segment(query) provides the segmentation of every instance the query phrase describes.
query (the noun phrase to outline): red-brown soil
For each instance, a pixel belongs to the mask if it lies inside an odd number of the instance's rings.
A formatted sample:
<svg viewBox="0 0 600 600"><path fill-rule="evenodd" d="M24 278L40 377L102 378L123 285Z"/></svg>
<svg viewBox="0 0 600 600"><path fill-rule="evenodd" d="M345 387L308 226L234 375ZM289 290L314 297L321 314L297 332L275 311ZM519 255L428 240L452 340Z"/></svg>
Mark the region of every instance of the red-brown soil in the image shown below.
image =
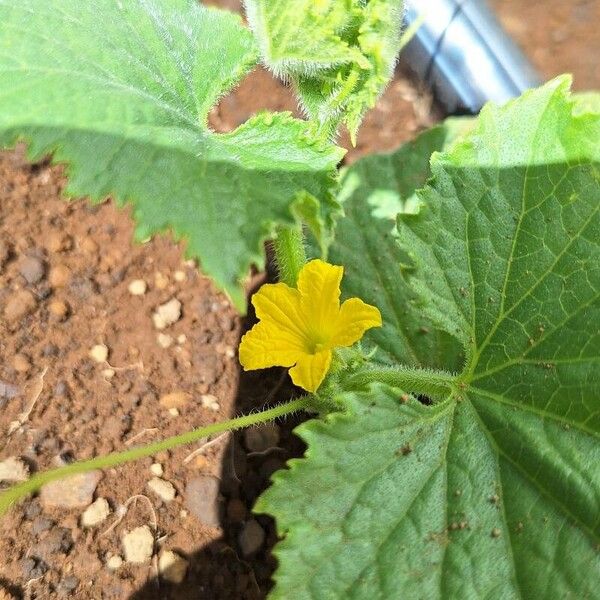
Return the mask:
<svg viewBox="0 0 600 600"><path fill-rule="evenodd" d="M138 246L131 241L133 225L127 211L118 211L110 201L94 207L83 201L67 203L60 196L65 181L60 167L25 162L23 148L0 154L0 437L0 461L11 456L20 457L35 471L75 459L81 459L159 439L287 398L291 391L279 372L240 374L235 352L241 331L246 325L222 294L192 264L184 262L181 248L163 237ZM280 423L259 441L254 433L225 436L188 461L197 444L103 473L94 495L108 499L112 512L105 522L92 530L80 527L82 509L49 508L37 497L24 501L0 521L0 583L17 598L224 598L264 598L275 563L269 551L276 539L271 518L251 515L251 504L268 483L270 474L303 449L290 431L297 418ZM600 38L593 26L600 21L600 0L566 3L556 0L526 4L513 0L495 0L503 20L547 78L563 71L574 72L577 89L600 87ZM355 148L349 150L347 161L374 150L389 150L438 119L428 96L399 73L377 106L368 115ZM213 111L211 119L216 130L230 130L259 109L296 110L292 94L259 69ZM127 531L148 523L157 539L156 550L174 549L191 563L184 583L174 587L157 577L156 559L139 566L125 564L113 572L106 564L112 555L122 555L121 537ZM203 525L186 506L186 484L205 475L220 477L220 525ZM168 504L147 488L151 463L160 463L178 495ZM151 318L158 306L176 297L182 304L181 320L159 333ZM262 530L266 539L255 552L245 552L239 537L251 520L254 537ZM161 396L178 391L187 393L175 416L160 404ZM106 362L97 363L88 356L92 346L104 343L110 351ZM10 425L34 398L35 404L21 426L8 437ZM135 495L142 495L114 528L119 508ZM147 283L146 294L134 297L127 287L136 279ZM158 333L170 336L172 345L165 348L158 342ZM219 3L236 9L240 3L232 0Z"/></svg>

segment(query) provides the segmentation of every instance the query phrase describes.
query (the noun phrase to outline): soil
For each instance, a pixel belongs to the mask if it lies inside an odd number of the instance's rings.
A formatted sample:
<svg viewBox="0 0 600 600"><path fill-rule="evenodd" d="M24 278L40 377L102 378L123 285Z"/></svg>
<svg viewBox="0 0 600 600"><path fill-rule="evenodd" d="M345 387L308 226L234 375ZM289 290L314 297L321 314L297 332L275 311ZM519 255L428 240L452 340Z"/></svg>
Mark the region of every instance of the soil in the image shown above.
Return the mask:
<svg viewBox="0 0 600 600"><path fill-rule="evenodd" d="M191 263L184 261L182 248L164 236L136 246L131 240L133 227L128 211L118 211L109 200L95 207L82 200L67 203L60 197L65 181L62 169L45 162L29 165L21 148L0 154L0 430L0 460L17 456L33 471L132 447L253 410L294 393L282 371L240 373L235 353L240 335L253 321L240 318L227 300ZM272 519L249 512L257 496L266 488L271 473L304 451L301 442L290 433L299 415L264 430L221 436L192 456L199 445L183 448L102 473L101 480L89 482L94 498L106 498L112 513L97 527L83 528L80 518L91 497L72 508L53 506L47 497L37 496L22 502L0 521L0 586L18 598L191 598L256 599L265 597L276 562L269 552L276 540ZM566 3L556 0L526 4L513 0L494 1L506 28L521 42L546 79L562 71L574 72L577 89L600 88L600 39L593 27L600 17L600 0ZM348 148L347 162L372 151L391 149L440 118L427 93L399 72L361 130L356 149L343 137L341 143ZM210 121L216 130L229 131L261 108L297 111L291 92L259 69L213 111ZM155 541L152 560L139 566L127 563L112 571L109 566L123 556L122 535L142 525L149 525ZM157 556L164 550L174 550L190 563L183 583L174 586L157 575ZM181 304L181 318L163 330L157 330L151 316L159 306L176 298ZM162 466L161 478L173 484L176 498L166 502L147 486L157 468ZM202 500L215 508L217 520L196 518L194 511ZM108 348L107 359L98 361L89 355L97 344ZM132 295L129 284L140 279L145 283L145 294ZM211 477L218 477L218 494L211 494ZM240 4L232 0L219 3L235 10ZM258 273L252 282L255 287L265 278ZM72 495L67 485L63 500Z"/></svg>

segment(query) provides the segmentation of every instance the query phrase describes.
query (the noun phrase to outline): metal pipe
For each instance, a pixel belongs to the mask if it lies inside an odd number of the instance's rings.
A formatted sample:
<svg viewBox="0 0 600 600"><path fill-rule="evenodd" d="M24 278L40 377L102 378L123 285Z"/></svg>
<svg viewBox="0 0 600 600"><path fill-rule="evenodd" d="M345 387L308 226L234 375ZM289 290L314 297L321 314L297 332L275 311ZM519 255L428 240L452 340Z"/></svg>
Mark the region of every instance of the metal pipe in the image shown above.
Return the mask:
<svg viewBox="0 0 600 600"><path fill-rule="evenodd" d="M424 20L412 39L402 51L401 58L432 90L436 98L448 114L476 114L487 101L503 103L528 89L540 85L540 80L533 67L503 29L483 0L405 0L407 27L420 18Z"/></svg>

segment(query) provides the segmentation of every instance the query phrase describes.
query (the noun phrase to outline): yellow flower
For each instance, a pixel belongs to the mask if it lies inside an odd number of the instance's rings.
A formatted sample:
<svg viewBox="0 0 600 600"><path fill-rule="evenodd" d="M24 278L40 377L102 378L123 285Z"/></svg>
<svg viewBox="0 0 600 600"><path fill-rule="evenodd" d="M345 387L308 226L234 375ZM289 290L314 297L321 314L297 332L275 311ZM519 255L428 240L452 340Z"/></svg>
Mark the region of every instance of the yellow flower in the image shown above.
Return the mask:
<svg viewBox="0 0 600 600"><path fill-rule="evenodd" d="M348 299L340 306L340 284L343 274L343 267L335 266L319 260L312 260L303 267L298 278L297 289L282 283L263 285L252 299L259 322L242 338L239 350L240 362L246 371L276 366L291 367L290 375L296 385L310 392L315 392L328 372L331 362L333 348L350 346L359 340L369 328L382 326L380 311L357 298Z"/></svg>

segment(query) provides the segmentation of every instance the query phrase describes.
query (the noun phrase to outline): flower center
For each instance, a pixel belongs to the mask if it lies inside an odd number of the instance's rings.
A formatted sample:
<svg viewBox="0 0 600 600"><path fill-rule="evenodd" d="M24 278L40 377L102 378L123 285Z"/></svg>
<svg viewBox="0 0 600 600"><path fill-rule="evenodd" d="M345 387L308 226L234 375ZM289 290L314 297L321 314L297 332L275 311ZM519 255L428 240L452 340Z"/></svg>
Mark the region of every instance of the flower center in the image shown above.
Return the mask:
<svg viewBox="0 0 600 600"><path fill-rule="evenodd" d="M318 353L329 348L330 346L329 341L325 339L323 335L314 333L309 337L307 347L308 345L308 353L313 355Z"/></svg>

